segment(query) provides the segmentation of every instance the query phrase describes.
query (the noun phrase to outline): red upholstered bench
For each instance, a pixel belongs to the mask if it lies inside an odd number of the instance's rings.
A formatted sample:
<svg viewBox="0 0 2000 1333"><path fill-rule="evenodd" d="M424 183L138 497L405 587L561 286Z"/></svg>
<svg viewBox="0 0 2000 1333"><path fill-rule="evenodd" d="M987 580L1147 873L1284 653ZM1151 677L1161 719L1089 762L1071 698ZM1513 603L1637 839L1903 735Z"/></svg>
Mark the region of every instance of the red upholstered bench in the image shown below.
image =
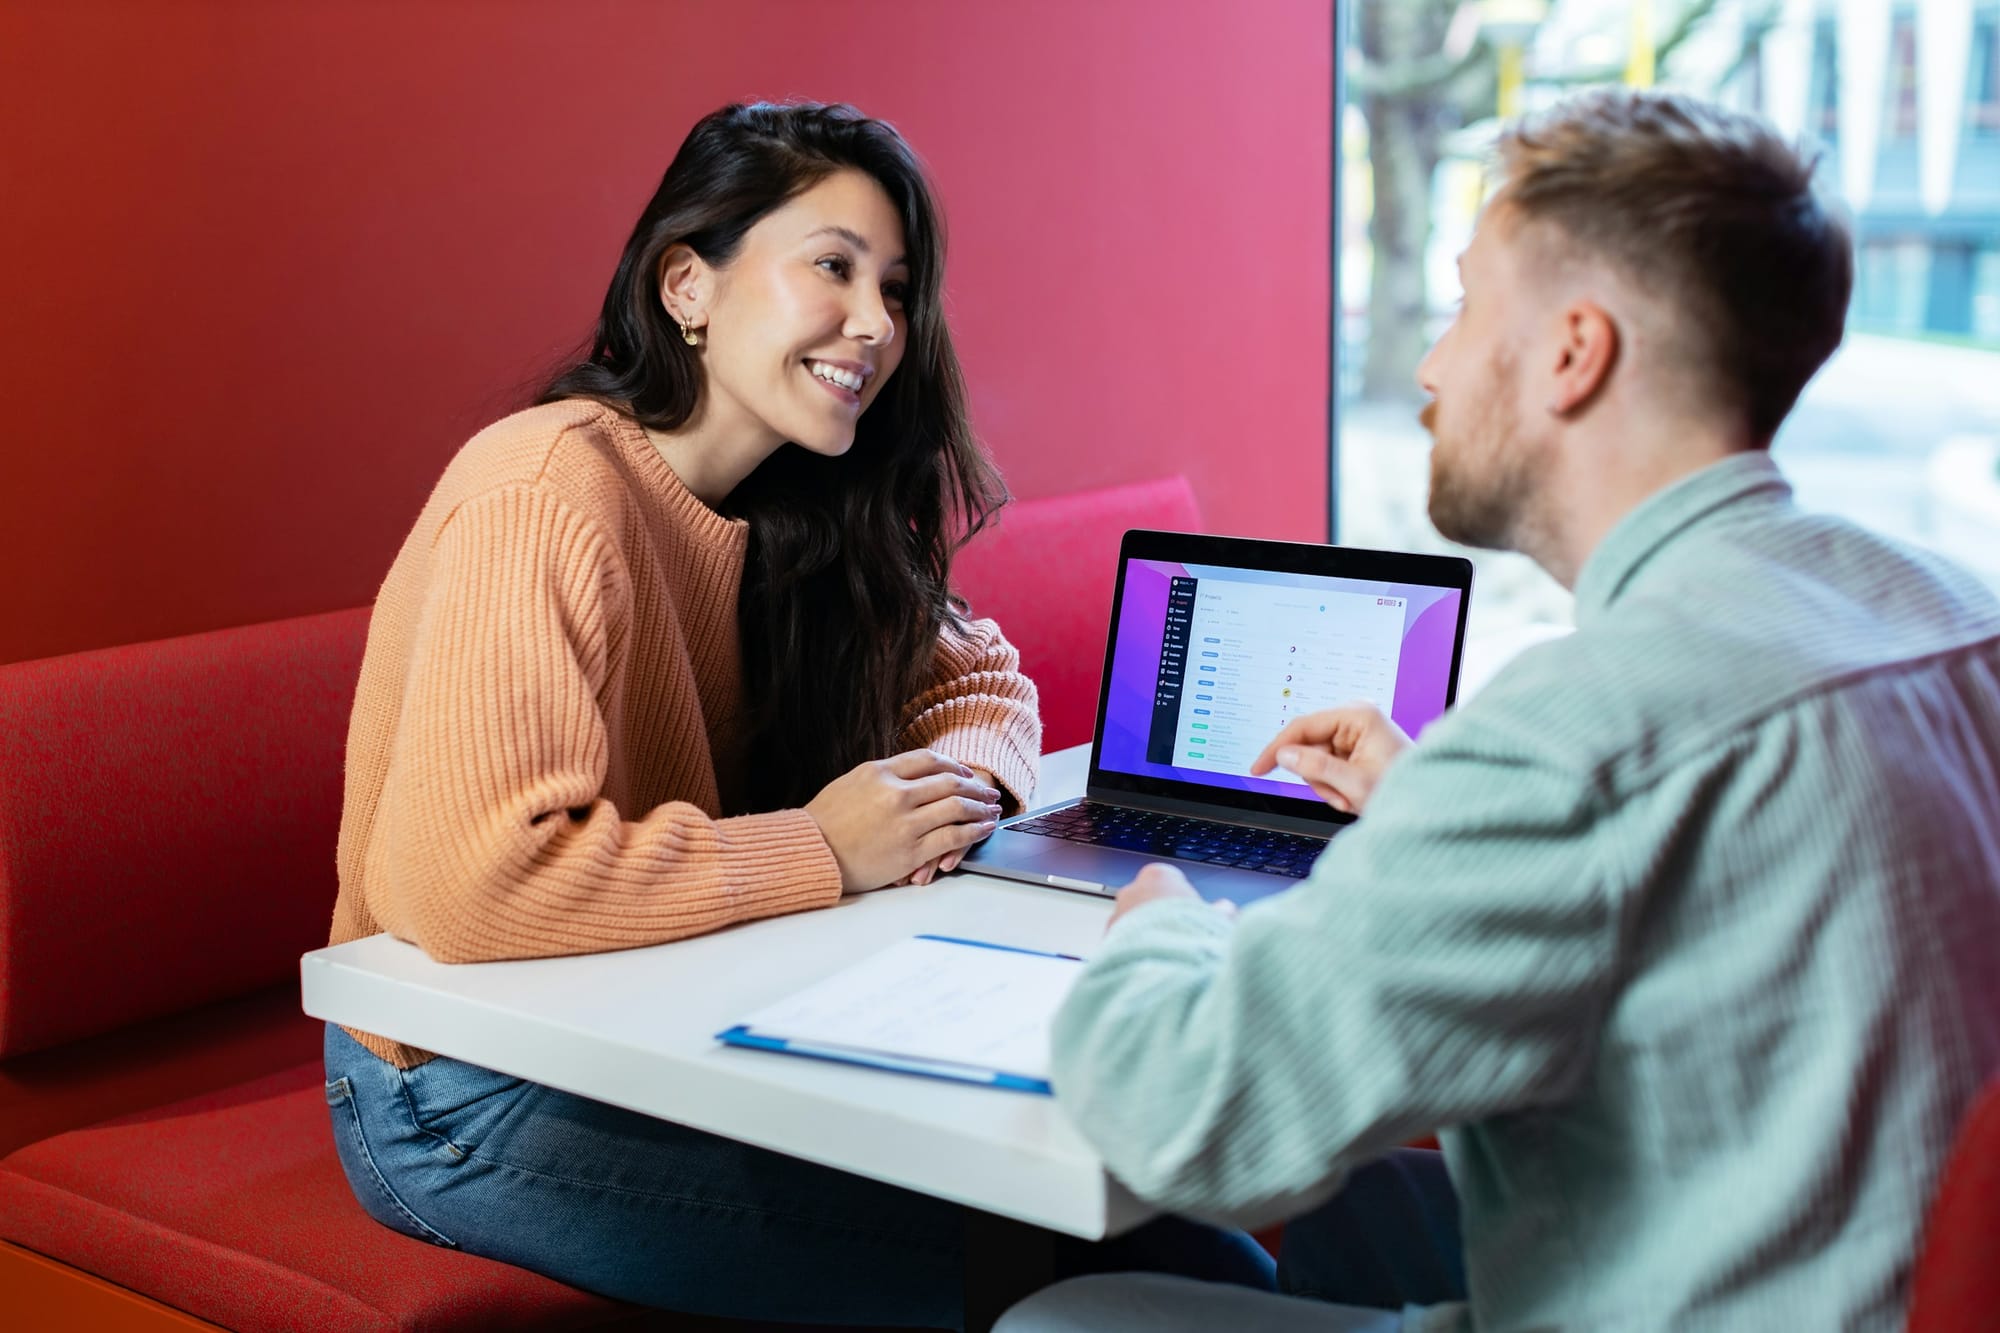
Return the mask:
<svg viewBox="0 0 2000 1333"><path fill-rule="evenodd" d="M1932 1206L1914 1278L1908 1328L1911 1333L1965 1333L1969 1330L2000 1330L2000 1268L1995 1261L2000 1254L2000 1079L1987 1085L1960 1130L1938 1194Z"/></svg>
<svg viewBox="0 0 2000 1333"><path fill-rule="evenodd" d="M12 1327L185 1327L203 1320L238 1329L540 1329L651 1325L657 1316L501 1264L423 1245L374 1224L353 1201L333 1153L319 1057L320 1026L298 1012L297 955L323 943L331 910L344 736L368 615L354 610L0 668L0 1153L0 1300ZM742 1327L676 1319L675 1328Z"/></svg>
<svg viewBox="0 0 2000 1333"><path fill-rule="evenodd" d="M333 1153L320 1064L321 1028L298 1011L297 956L324 943L331 912L345 729L366 632L366 608L0 667L0 1305L9 1327L311 1329L738 1329L751 1325L638 1311L525 1271L408 1239L373 1223L352 1199ZM965 553L962 583L978 614L999 616L1041 687L1051 746L1087 740L1094 710L1117 543L1126 526L1193 527L1199 519L1185 481L1173 480L1016 505Z"/></svg>
<svg viewBox="0 0 2000 1333"><path fill-rule="evenodd" d="M1038 685L1046 750L1060 749L1090 741L1095 719L1120 539L1128 528L1199 531L1200 512L1186 478L1178 476L1019 503L1002 511L995 525L968 544L955 566L956 580L976 616L995 618L1021 652L1023 669Z"/></svg>

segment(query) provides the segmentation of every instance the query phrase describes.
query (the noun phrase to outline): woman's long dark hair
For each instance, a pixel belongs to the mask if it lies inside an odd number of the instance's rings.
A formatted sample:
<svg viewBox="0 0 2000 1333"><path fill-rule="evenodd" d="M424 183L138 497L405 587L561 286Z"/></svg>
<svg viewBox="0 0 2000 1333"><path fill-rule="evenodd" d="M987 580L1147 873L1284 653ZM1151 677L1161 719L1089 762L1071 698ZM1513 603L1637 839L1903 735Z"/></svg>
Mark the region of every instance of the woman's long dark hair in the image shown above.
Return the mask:
<svg viewBox="0 0 2000 1333"><path fill-rule="evenodd" d="M748 810L801 806L839 773L892 752L905 705L924 688L944 623L961 623L948 586L953 555L1008 499L998 475L976 445L966 414L964 383L942 314L943 227L931 191L912 150L892 127L842 104L726 105L694 126L627 241L586 358L557 375L537 401L583 396L602 401L653 429L671 432L694 415L705 380L697 349L685 344L660 299L661 262L671 246L684 243L712 267L727 266L756 221L840 168L858 168L880 183L900 213L911 279L905 301L908 344L898 370L859 420L853 448L831 459L785 443L727 498L725 512L749 520L749 552L738 606L752 749Z"/></svg>

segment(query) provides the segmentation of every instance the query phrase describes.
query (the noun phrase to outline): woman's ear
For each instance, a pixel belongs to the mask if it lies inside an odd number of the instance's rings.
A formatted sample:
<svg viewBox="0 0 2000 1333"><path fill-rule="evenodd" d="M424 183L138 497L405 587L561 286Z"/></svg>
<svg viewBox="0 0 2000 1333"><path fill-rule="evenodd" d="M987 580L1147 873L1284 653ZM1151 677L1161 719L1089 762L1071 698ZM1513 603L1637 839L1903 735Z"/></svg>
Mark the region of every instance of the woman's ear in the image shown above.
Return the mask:
<svg viewBox="0 0 2000 1333"><path fill-rule="evenodd" d="M708 320L707 304L712 294L712 273L708 266L692 248L684 244L677 244L669 248L660 263L660 299L668 315L689 330L704 328Z"/></svg>

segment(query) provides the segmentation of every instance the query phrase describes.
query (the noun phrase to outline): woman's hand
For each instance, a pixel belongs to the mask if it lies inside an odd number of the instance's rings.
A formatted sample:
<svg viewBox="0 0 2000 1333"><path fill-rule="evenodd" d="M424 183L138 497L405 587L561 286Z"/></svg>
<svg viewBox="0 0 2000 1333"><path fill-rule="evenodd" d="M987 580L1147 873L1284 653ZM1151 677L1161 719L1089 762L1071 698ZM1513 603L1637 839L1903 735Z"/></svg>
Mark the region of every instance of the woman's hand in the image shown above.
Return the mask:
<svg viewBox="0 0 2000 1333"><path fill-rule="evenodd" d="M805 808L819 826L840 867L845 892L861 892L905 881L917 872L932 871L947 857L956 856L993 831L999 817L1001 793L972 769L931 750L915 750L883 760L866 762L828 784Z"/></svg>
<svg viewBox="0 0 2000 1333"><path fill-rule="evenodd" d="M927 885L936 875L949 872L957 868L969 849L957 849L925 864L896 884ZM990 790L1000 790L994 775L986 770L975 767L971 770L975 779L984 783ZM1001 798L1002 814L1004 818L1008 799L1003 790Z"/></svg>
<svg viewBox="0 0 2000 1333"><path fill-rule="evenodd" d="M1336 810L1359 814L1388 766L1413 743L1405 732L1373 705L1355 704L1312 713L1288 723L1249 766L1251 775L1263 775L1279 765L1305 779L1313 791Z"/></svg>

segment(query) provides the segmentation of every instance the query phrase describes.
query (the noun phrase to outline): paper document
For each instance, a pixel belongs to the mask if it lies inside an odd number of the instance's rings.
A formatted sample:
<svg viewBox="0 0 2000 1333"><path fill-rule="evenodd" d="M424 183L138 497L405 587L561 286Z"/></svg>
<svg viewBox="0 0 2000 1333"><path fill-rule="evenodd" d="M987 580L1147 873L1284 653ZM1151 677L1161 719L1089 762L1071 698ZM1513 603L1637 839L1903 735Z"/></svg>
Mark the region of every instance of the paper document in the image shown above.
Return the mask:
<svg viewBox="0 0 2000 1333"><path fill-rule="evenodd" d="M1054 1015L1084 965L1080 959L940 936L918 936L898 943L805 990L761 1010L717 1038L730 1044L1031 1091L1048 1091L1050 1032Z"/></svg>

